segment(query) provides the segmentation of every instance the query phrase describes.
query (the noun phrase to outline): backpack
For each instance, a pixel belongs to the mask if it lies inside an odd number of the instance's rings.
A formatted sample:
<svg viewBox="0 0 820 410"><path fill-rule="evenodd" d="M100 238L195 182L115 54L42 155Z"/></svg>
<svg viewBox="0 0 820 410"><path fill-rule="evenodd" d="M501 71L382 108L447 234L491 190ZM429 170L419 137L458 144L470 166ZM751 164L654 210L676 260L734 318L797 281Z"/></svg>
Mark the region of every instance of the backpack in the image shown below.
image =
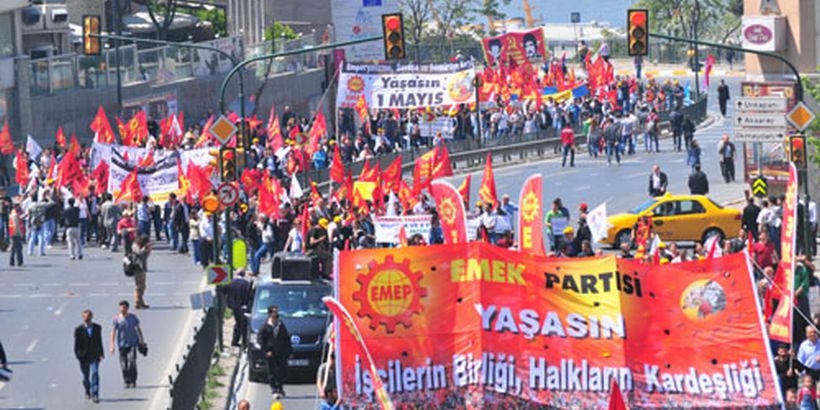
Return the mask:
<svg viewBox="0 0 820 410"><path fill-rule="evenodd" d="M138 257L132 255L128 255L123 258L123 271L125 276L129 277L133 277L136 273L140 266L139 264Z"/></svg>

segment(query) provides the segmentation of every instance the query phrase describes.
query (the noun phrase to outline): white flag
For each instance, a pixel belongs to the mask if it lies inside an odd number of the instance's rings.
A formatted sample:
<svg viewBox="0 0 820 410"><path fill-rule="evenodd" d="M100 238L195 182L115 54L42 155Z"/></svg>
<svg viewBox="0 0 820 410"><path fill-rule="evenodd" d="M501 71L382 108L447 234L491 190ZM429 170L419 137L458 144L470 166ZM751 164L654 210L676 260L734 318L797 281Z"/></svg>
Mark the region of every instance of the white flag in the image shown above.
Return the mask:
<svg viewBox="0 0 820 410"><path fill-rule="evenodd" d="M719 244L719 239L720 239L718 235L713 235L708 238L704 244L704 248L707 253L706 257L709 259L722 256L722 250Z"/></svg>
<svg viewBox="0 0 820 410"><path fill-rule="evenodd" d="M303 194L303 191L296 175L292 175L291 182L289 190L289 196L292 198L301 198Z"/></svg>
<svg viewBox="0 0 820 410"><path fill-rule="evenodd" d="M607 237L608 224L606 204L605 202L595 208L587 214L587 223L591 232L593 243L596 243Z"/></svg>
<svg viewBox="0 0 820 410"><path fill-rule="evenodd" d="M40 155L42 151L42 147L28 134L26 145L26 151L31 159L36 159Z"/></svg>

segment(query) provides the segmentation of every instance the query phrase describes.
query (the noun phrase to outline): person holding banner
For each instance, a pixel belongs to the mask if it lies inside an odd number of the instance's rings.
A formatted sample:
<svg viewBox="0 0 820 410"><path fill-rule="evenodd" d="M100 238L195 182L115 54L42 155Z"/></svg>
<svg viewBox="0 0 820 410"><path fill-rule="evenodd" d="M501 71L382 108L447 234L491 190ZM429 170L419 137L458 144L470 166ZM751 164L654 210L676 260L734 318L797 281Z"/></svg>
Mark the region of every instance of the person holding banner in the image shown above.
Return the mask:
<svg viewBox="0 0 820 410"><path fill-rule="evenodd" d="M811 317L811 310L809 300L809 288L814 272L814 266L809 258L803 252L795 259L795 272L794 285L795 309L800 311L792 314L793 322L793 331L792 340L802 340L805 336L804 329L809 323L807 318Z"/></svg>

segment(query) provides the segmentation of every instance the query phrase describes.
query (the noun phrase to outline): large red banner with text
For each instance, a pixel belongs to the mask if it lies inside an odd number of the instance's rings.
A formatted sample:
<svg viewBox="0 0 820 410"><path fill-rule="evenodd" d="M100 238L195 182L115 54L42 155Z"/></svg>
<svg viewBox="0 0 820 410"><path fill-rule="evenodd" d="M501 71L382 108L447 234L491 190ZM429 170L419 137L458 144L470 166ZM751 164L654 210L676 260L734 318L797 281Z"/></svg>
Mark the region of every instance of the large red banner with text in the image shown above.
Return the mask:
<svg viewBox="0 0 820 410"><path fill-rule="evenodd" d="M646 264L607 256L594 258L548 258L508 250L482 243L371 250L341 252L336 297L351 312L395 406L405 405L430 407L515 408L534 403L561 408L606 408L611 381L617 381L630 408L778 406L779 396L745 253L701 261L663 265ZM366 370L366 360L358 355L355 341L337 331L337 370L344 403L356 407L374 406L373 382Z"/></svg>
<svg viewBox="0 0 820 410"><path fill-rule="evenodd" d="M486 63L490 66L495 66L520 65L526 62L535 63L542 61L546 58L546 46L543 33L543 29L539 27L527 31L506 33L495 37L483 38L482 43Z"/></svg>

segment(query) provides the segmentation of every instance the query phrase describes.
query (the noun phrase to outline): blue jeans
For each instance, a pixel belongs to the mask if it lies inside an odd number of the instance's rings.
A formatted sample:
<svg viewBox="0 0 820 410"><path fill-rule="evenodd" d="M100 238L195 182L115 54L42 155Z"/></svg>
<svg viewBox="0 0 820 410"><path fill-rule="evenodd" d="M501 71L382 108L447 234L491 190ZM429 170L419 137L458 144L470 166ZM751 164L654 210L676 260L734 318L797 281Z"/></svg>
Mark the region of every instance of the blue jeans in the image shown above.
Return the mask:
<svg viewBox="0 0 820 410"><path fill-rule="evenodd" d="M90 395L93 397L98 397L99 393L99 361L95 360L88 362L81 360L80 362L80 366L83 376L83 384L86 394Z"/></svg>
<svg viewBox="0 0 820 410"><path fill-rule="evenodd" d="M38 242L40 255L45 255L45 250L46 238L44 226L40 226L38 229L32 226L32 230L30 232L27 251L29 255L32 255L34 251L35 242Z"/></svg>
<svg viewBox="0 0 820 410"><path fill-rule="evenodd" d="M166 224L166 234L169 239L170 237L171 247L172 250L177 250L179 246L179 233L175 226L170 222Z"/></svg>
<svg viewBox="0 0 820 410"><path fill-rule="evenodd" d="M139 220L138 223L137 231L138 235L143 235L150 236L150 220Z"/></svg>
<svg viewBox="0 0 820 410"><path fill-rule="evenodd" d="M608 141L606 146L606 150L607 160L608 164L612 164L611 163L612 156L614 152L618 165L620 162L620 153L618 149L618 141Z"/></svg>
<svg viewBox="0 0 820 410"><path fill-rule="evenodd" d="M88 232L88 219L86 218L81 218L80 220L79 218L80 238L80 245L85 246L86 239L85 239Z"/></svg>
<svg viewBox="0 0 820 410"><path fill-rule="evenodd" d="M271 244L263 242L259 247L252 257L251 266L252 272L256 274L260 273L259 271L260 267L261 259L270 252L272 253L273 251Z"/></svg>
<svg viewBox="0 0 820 410"><path fill-rule="evenodd" d="M56 220L52 219L47 219L44 223L42 227L44 235L45 241L45 245L51 245L57 232L57 224Z"/></svg>
<svg viewBox="0 0 820 410"><path fill-rule="evenodd" d="M192 253L193 257L193 261L195 264L199 264L202 262L201 255L201 240L197 239L192 239L191 242L191 246L193 251Z"/></svg>

